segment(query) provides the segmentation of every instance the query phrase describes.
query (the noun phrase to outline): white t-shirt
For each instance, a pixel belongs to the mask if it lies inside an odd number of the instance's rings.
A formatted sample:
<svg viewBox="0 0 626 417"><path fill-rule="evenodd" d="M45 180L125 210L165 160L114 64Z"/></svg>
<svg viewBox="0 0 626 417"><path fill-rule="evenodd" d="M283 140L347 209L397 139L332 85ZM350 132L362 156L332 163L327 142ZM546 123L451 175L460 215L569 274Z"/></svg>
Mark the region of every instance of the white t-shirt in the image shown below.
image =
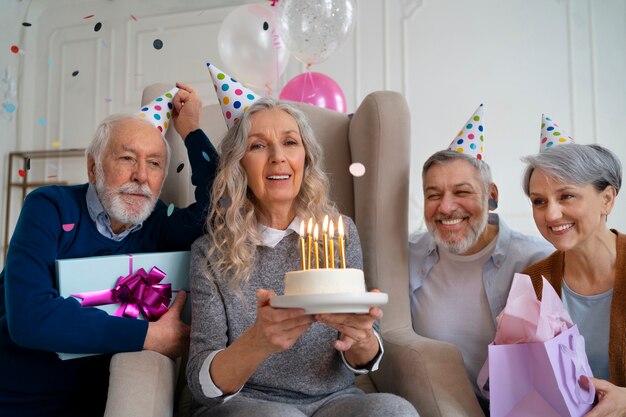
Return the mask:
<svg viewBox="0 0 626 417"><path fill-rule="evenodd" d="M487 357L488 345L495 337L495 329L483 282L483 267L494 251L497 239L495 238L485 248L476 254L465 256L455 255L439 248L439 261L433 268L429 277L414 294L413 313L413 326L416 333L429 338L452 343L460 349L468 375L476 393L480 394L476 382L477 376Z"/></svg>

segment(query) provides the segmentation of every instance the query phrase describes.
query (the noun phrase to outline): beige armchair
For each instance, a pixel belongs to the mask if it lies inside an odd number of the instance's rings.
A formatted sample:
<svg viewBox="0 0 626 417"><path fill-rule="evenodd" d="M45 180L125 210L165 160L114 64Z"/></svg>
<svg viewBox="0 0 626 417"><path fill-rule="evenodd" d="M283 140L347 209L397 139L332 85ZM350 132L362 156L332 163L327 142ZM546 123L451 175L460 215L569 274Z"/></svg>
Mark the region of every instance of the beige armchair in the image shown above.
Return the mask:
<svg viewBox="0 0 626 417"><path fill-rule="evenodd" d="M358 385L366 391L381 391L399 394L409 400L423 417L483 416L466 375L461 355L454 346L420 337L412 331L408 292L408 207L410 156L410 118L406 101L398 92L380 91L367 96L352 116L304 104L298 104L306 114L325 153L325 167L332 184L332 197L342 212L354 218L360 235L364 258L364 270L368 288L377 288L389 294L389 304L385 306L381 327L386 351L379 371L358 378ZM162 195L163 201L184 207L194 198L185 148L174 129L169 129L167 135L172 151L169 173ZM210 103L202 108L201 126L216 146L226 130L219 105ZM171 85L155 84L144 89L142 102L147 103L169 89ZM358 177L351 175L349 166L357 161L365 166L365 175ZM184 417L185 399L177 408L179 416ZM176 168L182 163L187 167L178 174ZM119 366L130 366L127 361L119 361ZM112 367L118 366L114 360Z"/></svg>

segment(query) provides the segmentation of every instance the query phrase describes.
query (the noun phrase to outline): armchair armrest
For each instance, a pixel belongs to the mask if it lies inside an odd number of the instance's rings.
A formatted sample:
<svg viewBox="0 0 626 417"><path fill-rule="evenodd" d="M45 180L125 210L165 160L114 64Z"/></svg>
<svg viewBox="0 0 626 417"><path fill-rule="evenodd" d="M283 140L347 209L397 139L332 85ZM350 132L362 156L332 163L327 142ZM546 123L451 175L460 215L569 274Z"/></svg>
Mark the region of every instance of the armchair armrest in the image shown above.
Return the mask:
<svg viewBox="0 0 626 417"><path fill-rule="evenodd" d="M386 350L379 371L370 374L373 381L379 391L392 392L404 397L415 406L421 417L485 417L474 393L466 372L460 351L452 344L426 338L418 335L409 326L381 332Z"/></svg>

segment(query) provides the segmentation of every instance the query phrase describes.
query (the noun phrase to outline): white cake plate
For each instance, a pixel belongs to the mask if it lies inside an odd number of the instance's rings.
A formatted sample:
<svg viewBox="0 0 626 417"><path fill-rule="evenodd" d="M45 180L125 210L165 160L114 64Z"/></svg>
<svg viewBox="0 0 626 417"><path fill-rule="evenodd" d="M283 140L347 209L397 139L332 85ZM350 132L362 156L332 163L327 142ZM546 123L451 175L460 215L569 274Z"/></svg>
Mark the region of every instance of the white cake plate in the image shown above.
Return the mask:
<svg viewBox="0 0 626 417"><path fill-rule="evenodd" d="M277 308L303 308L306 314L345 313L368 313L370 307L384 305L388 303L388 294L376 292L366 292L364 293L349 293L329 294L309 295L275 296L270 299L270 306Z"/></svg>

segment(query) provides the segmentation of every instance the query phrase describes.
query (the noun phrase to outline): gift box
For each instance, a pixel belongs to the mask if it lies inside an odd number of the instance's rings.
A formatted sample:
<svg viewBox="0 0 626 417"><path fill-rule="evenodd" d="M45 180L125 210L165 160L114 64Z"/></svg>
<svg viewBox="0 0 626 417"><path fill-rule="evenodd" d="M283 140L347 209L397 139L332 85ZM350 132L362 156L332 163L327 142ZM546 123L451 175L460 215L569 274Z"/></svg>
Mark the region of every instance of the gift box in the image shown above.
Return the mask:
<svg viewBox="0 0 626 417"><path fill-rule="evenodd" d="M72 259L56 260L57 287L60 295L65 298L73 296L86 305L98 308L112 315L117 315L129 317L135 316L139 319L145 319L146 314L134 303L109 302L116 298L113 294L113 290L125 291L119 286L126 281L138 280L138 274L155 284L149 288L151 292L157 291L170 292L163 284L171 284L171 292L190 290L188 281L190 252L185 250L180 252L170 252L101 256ZM187 302L181 314L182 321L190 323L190 303ZM64 360L87 356L91 354L58 353L59 357ZM163 314L164 307L156 315ZM173 293L171 301L176 297Z"/></svg>

